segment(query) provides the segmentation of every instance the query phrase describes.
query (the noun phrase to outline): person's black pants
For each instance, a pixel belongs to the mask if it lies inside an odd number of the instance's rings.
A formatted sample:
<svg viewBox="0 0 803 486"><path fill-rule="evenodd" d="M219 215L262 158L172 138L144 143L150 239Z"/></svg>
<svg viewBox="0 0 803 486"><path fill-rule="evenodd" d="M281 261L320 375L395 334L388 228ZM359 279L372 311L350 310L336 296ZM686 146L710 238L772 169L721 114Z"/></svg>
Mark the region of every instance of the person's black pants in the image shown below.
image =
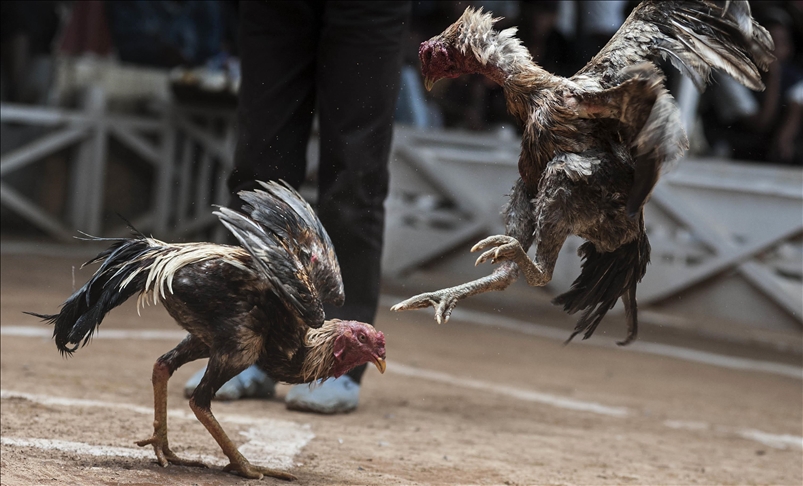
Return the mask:
<svg viewBox="0 0 803 486"><path fill-rule="evenodd" d="M238 110L238 137L234 169L228 181L231 194L258 187L256 182L282 179L298 189L306 175L306 153L314 112L318 112L320 132L320 158L317 212L333 243L341 266L346 298L342 308L326 307L327 318L341 318L373 323L379 299L380 266L384 226L384 201L388 191L388 160L392 136L393 115L398 92L404 35L410 9L410 2L264 1L240 2L240 49L242 72ZM348 374L359 383L364 369L363 365Z"/></svg>

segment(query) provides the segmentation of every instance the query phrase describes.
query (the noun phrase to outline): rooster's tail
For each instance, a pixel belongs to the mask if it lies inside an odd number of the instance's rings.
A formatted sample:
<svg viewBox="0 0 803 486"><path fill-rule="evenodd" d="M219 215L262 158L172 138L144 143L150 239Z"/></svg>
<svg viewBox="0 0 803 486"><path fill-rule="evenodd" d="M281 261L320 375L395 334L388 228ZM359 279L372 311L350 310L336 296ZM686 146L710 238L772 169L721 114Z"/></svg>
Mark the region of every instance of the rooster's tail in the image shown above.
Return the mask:
<svg viewBox="0 0 803 486"><path fill-rule="evenodd" d="M554 304L563 306L565 311L572 314L580 310L584 311L567 343L580 333L584 332L583 340L589 338L593 333L605 315L616 303L621 296L625 304L628 323L628 337L618 344L627 344L635 339L637 331L637 320L635 295L636 287L645 273L650 257L650 245L646 234L642 231L639 237L611 252L599 252L591 242L584 243L578 250L578 254L584 259L580 276L574 281L570 290L553 299Z"/></svg>
<svg viewBox="0 0 803 486"><path fill-rule="evenodd" d="M47 315L25 312L54 324L53 337L61 354L71 355L81 345L86 345L106 314L135 294L144 290L149 272L145 271L152 265L154 259L148 257L160 249L157 241L140 234L132 238L115 238L111 239L90 237L93 241L115 241L112 245L84 265L102 262L100 267L86 284L65 301L59 314Z"/></svg>

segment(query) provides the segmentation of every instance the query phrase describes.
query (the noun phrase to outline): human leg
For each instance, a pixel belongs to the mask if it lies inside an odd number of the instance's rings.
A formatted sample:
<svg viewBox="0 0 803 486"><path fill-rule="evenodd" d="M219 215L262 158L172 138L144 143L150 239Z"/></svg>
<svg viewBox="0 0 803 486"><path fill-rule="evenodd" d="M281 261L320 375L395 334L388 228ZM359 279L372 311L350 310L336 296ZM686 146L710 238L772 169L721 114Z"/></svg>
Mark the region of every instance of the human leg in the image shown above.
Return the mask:
<svg viewBox="0 0 803 486"><path fill-rule="evenodd" d="M297 189L303 182L306 170L306 149L311 129L315 100L315 66L321 14L312 2L301 1L297 2L243 2L240 7L240 46L242 75L237 112L238 136L235 154L235 166L227 181L234 206L238 205L237 191L258 188L257 180L263 181L282 179Z"/></svg>
<svg viewBox="0 0 803 486"><path fill-rule="evenodd" d="M410 9L409 2L330 2L325 9L318 62L318 110L320 119L319 216L332 239L340 264L347 299L341 308L326 306L327 317L354 319L373 324L379 298L380 268L384 228L384 202L388 189L388 160L392 138L393 115L398 94L404 28ZM347 412L357 407L361 379L365 369L363 364L337 380L328 380L315 389L301 384L291 389L287 397L288 408L326 413Z"/></svg>
<svg viewBox="0 0 803 486"><path fill-rule="evenodd" d="M237 112L238 136L234 160L235 166L228 180L230 195L229 207L239 209L243 202L236 196L239 191L259 188L257 181L284 180L297 189L303 182L306 170L306 149L311 129L315 99L315 62L321 13L312 2L260 2L240 3L240 47L242 75ZM243 398L268 398L274 396L274 384L266 374L254 365L221 386L216 395L217 399L232 400ZM190 397L204 375L205 368L195 374L185 385L185 396Z"/></svg>

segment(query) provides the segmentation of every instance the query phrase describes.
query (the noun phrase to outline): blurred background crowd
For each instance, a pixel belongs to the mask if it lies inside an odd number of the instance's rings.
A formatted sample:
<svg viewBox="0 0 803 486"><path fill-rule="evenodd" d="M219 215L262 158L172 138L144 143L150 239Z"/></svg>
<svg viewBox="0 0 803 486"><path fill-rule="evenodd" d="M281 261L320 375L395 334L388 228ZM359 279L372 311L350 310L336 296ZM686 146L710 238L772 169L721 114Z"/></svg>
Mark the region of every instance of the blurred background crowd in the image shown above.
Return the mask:
<svg viewBox="0 0 803 486"><path fill-rule="evenodd" d="M52 104L64 101L54 99L54 78L58 59L92 56L126 64L173 70L173 92L180 97L192 97L192 90L181 89L194 83L204 85L209 93L218 90L218 100L235 101L239 75L237 36L238 2L233 0L51 1L6 1L0 2L2 25L2 101L32 104ZM498 132L501 137L514 138L518 129L507 114L502 89L478 74L440 82L427 94L421 87L417 53L419 43L439 33L459 16L468 4L482 7L503 18L497 23L500 29L514 26L537 62L558 75L569 76L585 64L606 43L638 1L505 1L415 1L413 5L397 121L427 128L458 128L467 130ZM803 92L803 0L752 2L754 17L769 30L775 42L777 60L765 75L766 91L756 94L720 75L699 101L699 133L693 148L696 154L775 163L803 165L801 110ZM676 87L679 79L670 79L670 86Z"/></svg>

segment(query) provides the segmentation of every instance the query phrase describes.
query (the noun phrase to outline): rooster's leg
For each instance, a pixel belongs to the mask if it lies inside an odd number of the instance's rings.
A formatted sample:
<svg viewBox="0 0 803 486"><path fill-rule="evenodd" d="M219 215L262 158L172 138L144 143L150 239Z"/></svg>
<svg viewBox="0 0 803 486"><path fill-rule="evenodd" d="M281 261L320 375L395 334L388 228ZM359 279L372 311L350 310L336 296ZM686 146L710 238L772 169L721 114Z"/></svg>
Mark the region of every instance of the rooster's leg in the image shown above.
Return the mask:
<svg viewBox="0 0 803 486"><path fill-rule="evenodd" d="M550 282L558 255L569 232L559 224L553 224L540 229L536 236L536 254L535 259L531 260L517 239L504 235L497 235L486 238L476 244L470 251L474 252L490 248L477 259L476 265L489 260L493 263L508 261L515 263L519 270L521 270L529 286L543 286Z"/></svg>
<svg viewBox="0 0 803 486"><path fill-rule="evenodd" d="M499 259L504 261L490 275L458 286L417 295L395 305L390 310L397 311L425 308L431 306L435 309L435 319L439 324L448 321L453 310L459 301L471 296L491 291L503 291L517 279L519 272L519 268L515 262L504 259ZM524 254L524 259L529 261L523 249L529 248L533 241L536 225L534 209L531 203L533 197L522 179L518 179L512 189L509 202L505 210L505 222L507 242L516 241L515 246Z"/></svg>
<svg viewBox="0 0 803 486"><path fill-rule="evenodd" d="M505 289L517 279L518 269L514 262L504 262L490 275L461 285L432 292L423 293L410 298L393 306L390 310L397 311L425 308L431 306L435 308L435 318L439 324L448 321L453 310L459 301L468 297L490 291L500 291Z"/></svg>
<svg viewBox="0 0 803 486"><path fill-rule="evenodd" d="M521 246L518 240L512 237L504 235L496 235L485 238L471 248L472 253L490 248L478 257L475 263L475 266L490 260L492 264L502 261L511 261L515 263L522 272L530 286L542 286L547 284L551 279L552 268L554 264L550 267L546 267L530 260L527 254Z"/></svg>
<svg viewBox="0 0 803 486"><path fill-rule="evenodd" d="M565 192L571 194L571 183L563 176L554 180L554 189L540 192L534 203L532 239L524 239L521 234L508 230L506 235L497 235L486 238L472 247L471 251L487 250L476 261L477 265L489 260L493 263L504 261L514 262L522 273L530 286L543 286L550 282L557 258L566 239L572 231L565 214L571 214L574 210L563 197L558 197L555 193L561 194ZM526 253L530 241L535 245L535 258L531 260ZM528 242L527 246L522 246L521 241Z"/></svg>
<svg viewBox="0 0 803 486"><path fill-rule="evenodd" d="M622 295L622 299L625 309L628 331L626 338L622 341L617 342L618 345L623 346L628 344L637 338L638 324L636 294L636 285L631 285Z"/></svg>
<svg viewBox="0 0 803 486"><path fill-rule="evenodd" d="M230 462L223 470L253 479L261 479L264 475L285 480L293 480L297 479L294 475L265 467L252 465L239 451L211 412L211 401L215 391L227 381L253 363L238 363L235 367L235 360L228 356L222 356L212 355L209 361L206 373L193 393L189 404L198 420L202 423L218 444Z"/></svg>
<svg viewBox="0 0 803 486"><path fill-rule="evenodd" d="M186 466L205 467L202 462L182 459L175 455L169 448L167 433L167 384L170 377L176 369L187 362L209 356L209 348L199 340L190 334L175 348L158 359L153 368L152 380L154 392L154 434L149 438L135 443L140 446L153 445L158 463L164 467L169 463Z"/></svg>

